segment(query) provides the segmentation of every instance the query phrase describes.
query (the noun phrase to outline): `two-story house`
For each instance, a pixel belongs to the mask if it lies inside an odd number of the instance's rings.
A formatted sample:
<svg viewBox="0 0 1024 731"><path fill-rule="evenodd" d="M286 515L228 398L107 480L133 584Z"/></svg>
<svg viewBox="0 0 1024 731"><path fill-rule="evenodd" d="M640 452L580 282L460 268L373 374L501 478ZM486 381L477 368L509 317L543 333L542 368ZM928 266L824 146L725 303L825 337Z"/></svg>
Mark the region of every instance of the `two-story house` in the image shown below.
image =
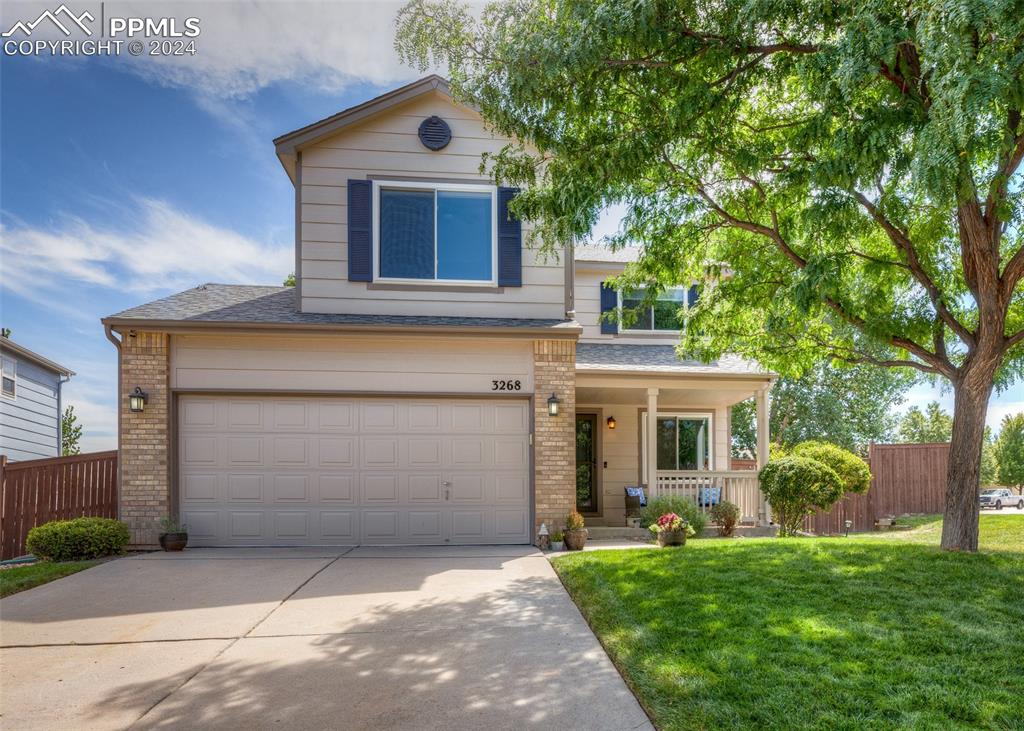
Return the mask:
<svg viewBox="0 0 1024 731"><path fill-rule="evenodd" d="M753 472L729 472L730 405L756 395L764 417L771 375L731 357L710 365L677 360L675 313L697 294L686 288L671 292L627 328L602 319L602 313L631 304L603 282L623 269L629 253L569 245L559 258L542 258L523 243L530 225L509 215L514 190L497 187L479 173L481 154L509 143L491 132L476 111L453 101L443 78L431 76L275 139L276 152L295 189L295 287L208 284L110 316L102 321L120 353L121 514L141 546L155 542L158 517L179 513L196 545L443 544L531 543L542 523L555 527L576 507L595 525L625 524L624 486L647 484L652 491L700 493L716 485L753 521L766 517Z"/></svg>
<svg viewBox="0 0 1024 731"><path fill-rule="evenodd" d="M0 437L0 453L12 461L28 460L61 456L61 442L62 386L75 374L71 370L15 342L5 335L0 337Z"/></svg>

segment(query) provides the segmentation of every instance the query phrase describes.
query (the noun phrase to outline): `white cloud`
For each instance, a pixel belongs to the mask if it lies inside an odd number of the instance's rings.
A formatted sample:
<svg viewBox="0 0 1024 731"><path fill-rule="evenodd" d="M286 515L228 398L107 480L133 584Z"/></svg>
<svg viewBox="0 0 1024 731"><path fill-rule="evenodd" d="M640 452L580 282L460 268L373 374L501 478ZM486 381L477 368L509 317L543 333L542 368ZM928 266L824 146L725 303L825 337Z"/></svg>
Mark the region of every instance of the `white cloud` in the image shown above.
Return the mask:
<svg viewBox="0 0 1024 731"><path fill-rule="evenodd" d="M293 268L293 242L256 241L229 229L219 227L178 210L167 202L150 198L139 198L133 207L109 218L124 222L116 228L90 223L74 216L63 216L52 227L33 226L17 220L0 225L0 254L4 271L17 272L18 277L5 277L5 287L17 294L34 299L41 290L63 290L67 280L129 292L145 293L171 289L183 289L205 281L275 284Z"/></svg>
<svg viewBox="0 0 1024 731"><path fill-rule="evenodd" d="M125 50L114 61L152 80L216 97L246 97L277 82L299 80L326 91L336 91L357 82L386 85L418 77L418 71L401 64L393 48L395 19L405 0L350 0L327 2L264 0L256 2L160 2L134 0L106 4L105 17L174 18L180 29L187 17L199 18L200 35L195 38L196 55L160 56L130 56ZM28 2L8 2L0 18L5 30L18 20L31 20L54 3L47 0ZM64 39L55 27L46 23L33 32L33 38ZM75 11L89 9L97 16L92 28L100 27L100 5L87 2L74 6Z"/></svg>

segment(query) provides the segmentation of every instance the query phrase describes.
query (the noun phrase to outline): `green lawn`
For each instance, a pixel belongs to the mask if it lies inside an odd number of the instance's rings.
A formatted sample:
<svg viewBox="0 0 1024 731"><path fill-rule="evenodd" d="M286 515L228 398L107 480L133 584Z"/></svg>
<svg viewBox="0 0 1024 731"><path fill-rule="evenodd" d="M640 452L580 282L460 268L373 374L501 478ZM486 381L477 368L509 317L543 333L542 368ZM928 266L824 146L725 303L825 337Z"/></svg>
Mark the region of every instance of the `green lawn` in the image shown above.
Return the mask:
<svg viewBox="0 0 1024 731"><path fill-rule="evenodd" d="M982 554L947 554L936 549L940 527L935 519L921 520L914 531L844 538L697 540L680 549L641 549L567 554L555 560L555 569L640 700L660 729L765 728L790 729L875 729L1024 728L1024 516L982 516Z"/></svg>
<svg viewBox="0 0 1024 731"><path fill-rule="evenodd" d="M0 597L5 597L12 594L29 589L78 572L95 565L100 562L95 560L85 561L50 563L42 562L0 570Z"/></svg>

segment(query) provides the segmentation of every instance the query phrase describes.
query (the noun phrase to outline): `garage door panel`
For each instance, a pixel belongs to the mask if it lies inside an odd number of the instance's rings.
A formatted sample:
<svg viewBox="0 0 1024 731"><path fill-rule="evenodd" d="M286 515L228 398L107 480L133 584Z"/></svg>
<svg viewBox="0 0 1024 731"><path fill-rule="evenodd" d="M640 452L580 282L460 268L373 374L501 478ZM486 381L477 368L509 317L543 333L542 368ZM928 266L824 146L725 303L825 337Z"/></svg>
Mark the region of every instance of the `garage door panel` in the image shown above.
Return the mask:
<svg viewBox="0 0 1024 731"><path fill-rule="evenodd" d="M527 543L530 537L529 410L526 402L471 399L197 396L180 398L179 407L179 461L180 511L194 545L238 545Z"/></svg>
<svg viewBox="0 0 1024 731"><path fill-rule="evenodd" d="M239 474L227 474L227 502L262 502L264 498L264 474Z"/></svg>

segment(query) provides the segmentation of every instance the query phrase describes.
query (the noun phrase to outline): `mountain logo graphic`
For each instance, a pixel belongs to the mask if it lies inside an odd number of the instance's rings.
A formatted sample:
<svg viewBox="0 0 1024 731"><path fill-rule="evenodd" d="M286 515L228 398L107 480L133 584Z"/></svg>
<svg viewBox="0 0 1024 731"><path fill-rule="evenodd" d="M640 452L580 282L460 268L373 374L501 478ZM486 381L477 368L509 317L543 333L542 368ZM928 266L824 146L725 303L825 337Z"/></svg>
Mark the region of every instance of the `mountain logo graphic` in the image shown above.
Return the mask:
<svg viewBox="0 0 1024 731"><path fill-rule="evenodd" d="M87 11L77 16L63 3L54 11L46 10L35 20L30 22L18 21L8 30L0 35L5 38L9 37L19 31L28 37L45 20L49 20L67 36L71 36L72 30L68 27L74 24L88 35L93 35L92 31L83 21L93 22L95 19L93 15Z"/></svg>

